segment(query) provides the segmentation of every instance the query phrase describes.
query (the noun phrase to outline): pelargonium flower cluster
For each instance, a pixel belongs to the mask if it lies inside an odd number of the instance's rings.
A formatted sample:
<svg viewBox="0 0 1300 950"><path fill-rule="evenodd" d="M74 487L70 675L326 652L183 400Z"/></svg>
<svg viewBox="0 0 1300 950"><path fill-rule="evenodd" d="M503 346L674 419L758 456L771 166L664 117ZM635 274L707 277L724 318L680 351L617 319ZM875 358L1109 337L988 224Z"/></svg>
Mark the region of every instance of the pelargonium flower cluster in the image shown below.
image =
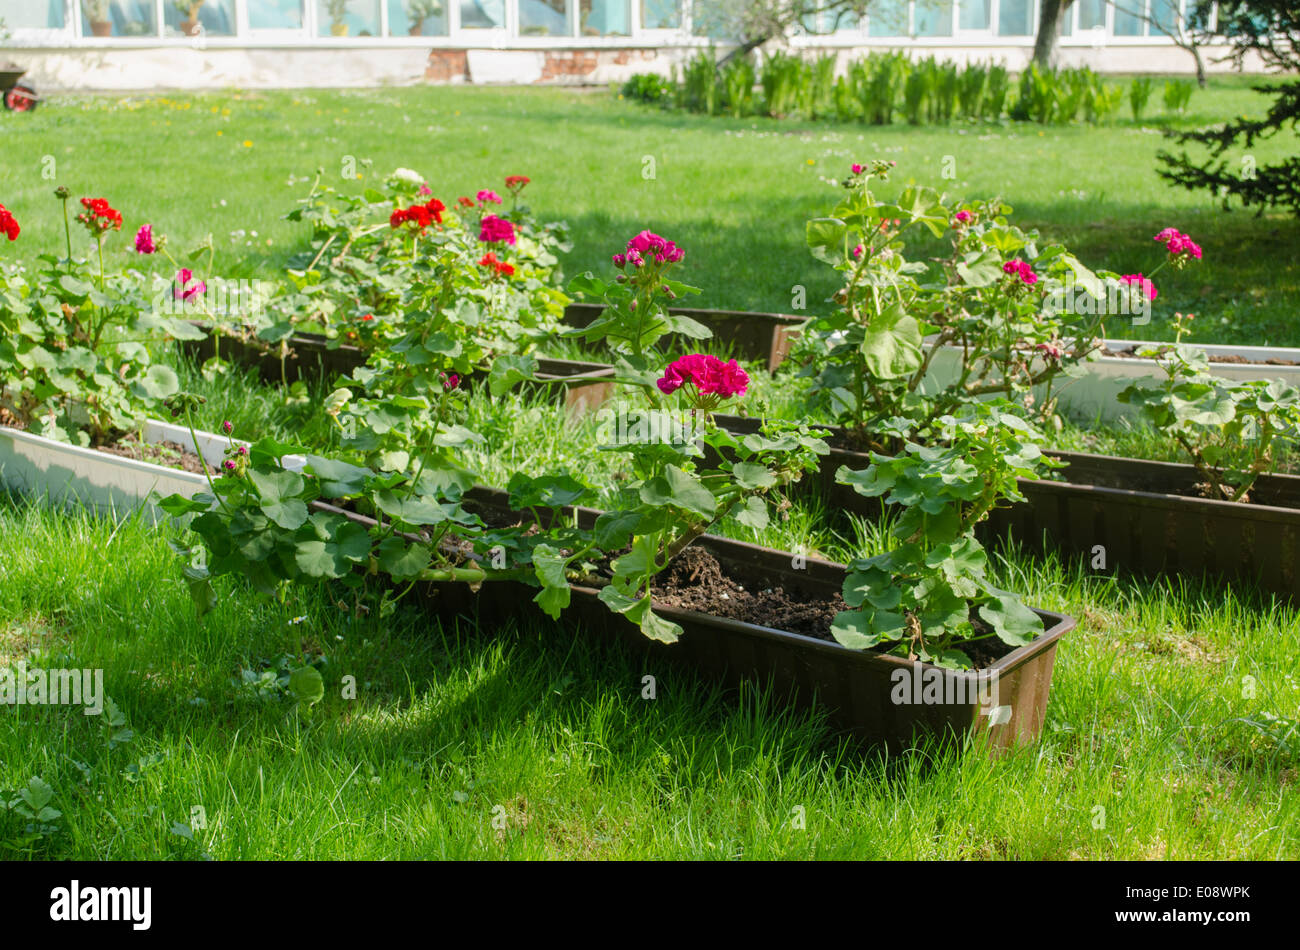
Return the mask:
<svg viewBox="0 0 1300 950"><path fill-rule="evenodd" d="M122 225L122 214L111 207L106 198L89 198L83 197L80 202L86 210L77 216L77 220L82 223L93 236L98 236L110 230L120 230Z"/></svg>
<svg viewBox="0 0 1300 950"><path fill-rule="evenodd" d="M476 198L480 204L486 204L490 203L497 204L502 204L503 200L499 194L491 190L484 190L477 191Z"/></svg>
<svg viewBox="0 0 1300 950"><path fill-rule="evenodd" d="M1158 294L1157 290L1153 282L1141 273L1121 275L1121 281L1127 285L1134 286L1149 300L1154 301Z"/></svg>
<svg viewBox="0 0 1300 950"><path fill-rule="evenodd" d="M522 175L512 175L505 178L505 185L512 193L516 193L530 182L530 178Z"/></svg>
<svg viewBox="0 0 1300 950"><path fill-rule="evenodd" d="M206 284L201 280L194 280L192 271L187 268L181 268L174 279L173 292L174 299L185 301L202 294L206 291ZM193 286L190 285L193 280Z"/></svg>
<svg viewBox="0 0 1300 950"><path fill-rule="evenodd" d="M446 210L444 204L439 200L434 198L423 204L413 205L405 209L395 209L390 216L390 226L394 229L398 229L405 224L413 224L417 232L422 231L432 224L442 224L442 212Z"/></svg>
<svg viewBox="0 0 1300 950"><path fill-rule="evenodd" d="M0 204L0 232L4 233L10 242L14 241L19 236L21 229L18 223L10 211L2 204Z"/></svg>
<svg viewBox="0 0 1300 950"><path fill-rule="evenodd" d="M510 221L495 215L484 215L480 223L480 241L487 243L503 242L512 245L516 244L516 238L514 226Z"/></svg>
<svg viewBox="0 0 1300 950"><path fill-rule="evenodd" d="M1168 227L1159 232L1154 238L1156 242L1164 244L1173 262L1178 265L1193 257L1199 261L1202 257L1202 249L1187 235L1180 232L1176 228Z"/></svg>
<svg viewBox="0 0 1300 950"><path fill-rule="evenodd" d="M478 262L479 266L492 269L496 273L505 276L513 276L515 272L515 266L507 262L499 259L494 252L489 251Z"/></svg>
<svg viewBox="0 0 1300 950"><path fill-rule="evenodd" d="M1028 262L1016 259L1004 263L1002 268L1005 274L1017 277L1023 284L1028 285L1036 284L1039 278Z"/></svg>
<svg viewBox="0 0 1300 950"><path fill-rule="evenodd" d="M134 243L137 253L148 255L156 252L158 247L157 243L153 236L151 224L144 224L137 232Z"/></svg>
<svg viewBox="0 0 1300 950"><path fill-rule="evenodd" d="M663 376L657 382L658 387L665 395L670 395L686 384L690 383L701 396L714 396L725 398L745 394L749 384L749 377L743 368L733 359L725 363L717 357L709 354L688 354L667 365Z"/></svg>
<svg viewBox="0 0 1300 950"><path fill-rule="evenodd" d="M967 210L959 210L953 217L954 226L962 226L970 224L973 220L973 216L971 212Z"/></svg>
<svg viewBox="0 0 1300 950"><path fill-rule="evenodd" d="M625 253L613 255L613 263L620 268L631 266L638 269L651 262L659 264L680 262L684 257L684 251L673 242L651 232L644 230L629 240Z"/></svg>

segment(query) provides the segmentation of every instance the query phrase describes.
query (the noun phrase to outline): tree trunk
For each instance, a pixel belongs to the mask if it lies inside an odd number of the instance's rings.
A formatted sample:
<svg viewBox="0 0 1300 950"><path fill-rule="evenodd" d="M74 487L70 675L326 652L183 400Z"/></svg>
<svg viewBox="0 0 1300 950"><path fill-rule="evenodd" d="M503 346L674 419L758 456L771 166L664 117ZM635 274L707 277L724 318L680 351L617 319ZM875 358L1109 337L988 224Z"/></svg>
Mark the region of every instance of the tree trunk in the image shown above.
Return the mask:
<svg viewBox="0 0 1300 950"><path fill-rule="evenodd" d="M772 38L770 35L763 35L755 38L748 39L725 55L717 64L717 68L720 70L730 61L744 56L766 43Z"/></svg>
<svg viewBox="0 0 1300 950"><path fill-rule="evenodd" d="M1072 0L1040 0L1040 19L1032 60L1043 68L1051 66L1056 56L1060 23L1062 15Z"/></svg>

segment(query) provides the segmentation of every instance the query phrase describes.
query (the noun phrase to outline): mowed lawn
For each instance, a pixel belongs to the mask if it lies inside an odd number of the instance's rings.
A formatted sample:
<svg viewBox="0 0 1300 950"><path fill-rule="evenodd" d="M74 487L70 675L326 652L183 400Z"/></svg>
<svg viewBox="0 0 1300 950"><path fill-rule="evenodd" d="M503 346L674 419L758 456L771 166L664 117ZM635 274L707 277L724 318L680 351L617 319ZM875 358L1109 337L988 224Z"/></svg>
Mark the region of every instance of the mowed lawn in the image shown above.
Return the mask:
<svg viewBox="0 0 1300 950"><path fill-rule="evenodd" d="M21 242L0 253L28 260L62 245L62 225L49 192L60 183L79 195L107 196L125 214L126 228L111 243L112 253L128 255L133 228L149 220L183 249L213 233L219 277L276 277L307 238L303 229L281 219L319 170L333 187L357 190L400 165L422 171L443 201L501 184L508 173L532 177L527 199L543 218L568 221L574 241L568 273L603 267L630 235L646 227L666 234L688 250L684 277L703 288L700 306L790 311L796 286L807 288L808 313L817 312L833 288L832 273L806 254L803 223L830 208L849 163L878 156L899 162L893 186L913 181L939 187L955 198L1000 195L1016 209L1017 221L1073 248L1087 264L1124 273L1149 272L1162 257L1151 236L1170 224L1193 235L1205 250L1205 261L1183 273L1163 272L1152 325L1107 327L1113 335L1166 336L1166 321L1177 311L1197 313L1200 340L1300 346L1300 225L1284 212L1223 211L1213 196L1174 188L1155 174L1155 153L1167 144L1161 129L1203 125L1237 115L1261 115L1272 99L1250 90L1248 77L1226 77L1193 95L1187 116L1164 116L1157 93L1143 124L1124 118L1104 127L957 123L942 128L693 117L619 100L610 90L421 87L349 91L279 92L231 91L198 95L52 97L35 115L0 115L3 138L1 201L14 211L25 229ZM1295 152L1296 136L1291 130L1250 150L1258 165Z"/></svg>

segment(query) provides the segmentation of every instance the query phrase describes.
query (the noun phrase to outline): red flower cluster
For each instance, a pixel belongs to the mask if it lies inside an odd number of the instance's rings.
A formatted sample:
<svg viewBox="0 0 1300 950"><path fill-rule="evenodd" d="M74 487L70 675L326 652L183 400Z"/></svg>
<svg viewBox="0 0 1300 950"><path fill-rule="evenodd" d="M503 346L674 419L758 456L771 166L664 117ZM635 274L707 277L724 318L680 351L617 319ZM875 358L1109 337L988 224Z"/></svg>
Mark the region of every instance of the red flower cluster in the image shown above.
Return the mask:
<svg viewBox="0 0 1300 950"><path fill-rule="evenodd" d="M505 177L505 184L508 189L513 192L520 190L530 182L530 178L522 175L513 175Z"/></svg>
<svg viewBox="0 0 1300 950"><path fill-rule="evenodd" d="M1033 270L1029 263L1018 259L1004 263L1003 268L1004 273L1018 277L1023 284L1030 285L1037 283L1039 277Z"/></svg>
<svg viewBox="0 0 1300 950"><path fill-rule="evenodd" d="M0 232L3 232L12 243L19 235L21 230L19 225L13 215L3 204L0 204Z"/></svg>
<svg viewBox="0 0 1300 950"><path fill-rule="evenodd" d="M439 200L434 198L423 204L417 204L405 209L394 210L390 217L390 226L394 229L398 229L404 224L409 223L414 224L417 231L422 231L432 224L442 224L442 212L446 210L445 205Z"/></svg>
<svg viewBox="0 0 1300 950"><path fill-rule="evenodd" d="M494 269L496 273L506 276L513 276L515 272L515 266L497 258L495 252L487 252L478 262L479 266Z"/></svg>
<svg viewBox="0 0 1300 950"><path fill-rule="evenodd" d="M461 207L468 208L474 207L475 201L467 196L460 196L457 200L457 202Z"/></svg>
<svg viewBox="0 0 1300 950"><path fill-rule="evenodd" d="M80 202L87 210L77 216L77 220L83 224L92 235L98 236L110 230L120 230L122 225L122 215L110 206L108 201L102 197L93 199L83 197Z"/></svg>
<svg viewBox="0 0 1300 950"><path fill-rule="evenodd" d="M513 224L508 220L490 214L484 216L481 221L480 241L487 243L503 242L512 245L516 244L516 238Z"/></svg>
<svg viewBox="0 0 1300 950"><path fill-rule="evenodd" d="M747 389L750 378L734 359L725 363L717 357L706 354L690 354L677 359L667 367L663 376L657 382L658 387L664 394L671 394L687 382L692 383L700 395L716 395L723 398L743 394Z"/></svg>

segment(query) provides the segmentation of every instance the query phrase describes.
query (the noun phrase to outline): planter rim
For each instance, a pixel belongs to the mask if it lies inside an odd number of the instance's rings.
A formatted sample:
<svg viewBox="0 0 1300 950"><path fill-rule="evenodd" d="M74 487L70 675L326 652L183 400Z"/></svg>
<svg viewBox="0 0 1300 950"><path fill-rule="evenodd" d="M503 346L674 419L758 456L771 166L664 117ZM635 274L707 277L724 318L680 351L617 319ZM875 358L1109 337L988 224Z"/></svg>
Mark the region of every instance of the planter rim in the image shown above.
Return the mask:
<svg viewBox="0 0 1300 950"><path fill-rule="evenodd" d="M1243 364L1222 364L1242 368L1248 367L1272 371L1291 371L1300 372L1300 348L1191 342L1184 344L1213 356L1240 356L1251 361ZM1174 346L1174 341L1152 341L1106 338L1103 344L1110 349L1118 349L1133 346ZM1101 356L1097 360L1121 363L1155 363L1149 358L1132 356L1126 357ZM1286 359L1296 362L1297 366L1277 366L1266 363L1269 358Z"/></svg>

